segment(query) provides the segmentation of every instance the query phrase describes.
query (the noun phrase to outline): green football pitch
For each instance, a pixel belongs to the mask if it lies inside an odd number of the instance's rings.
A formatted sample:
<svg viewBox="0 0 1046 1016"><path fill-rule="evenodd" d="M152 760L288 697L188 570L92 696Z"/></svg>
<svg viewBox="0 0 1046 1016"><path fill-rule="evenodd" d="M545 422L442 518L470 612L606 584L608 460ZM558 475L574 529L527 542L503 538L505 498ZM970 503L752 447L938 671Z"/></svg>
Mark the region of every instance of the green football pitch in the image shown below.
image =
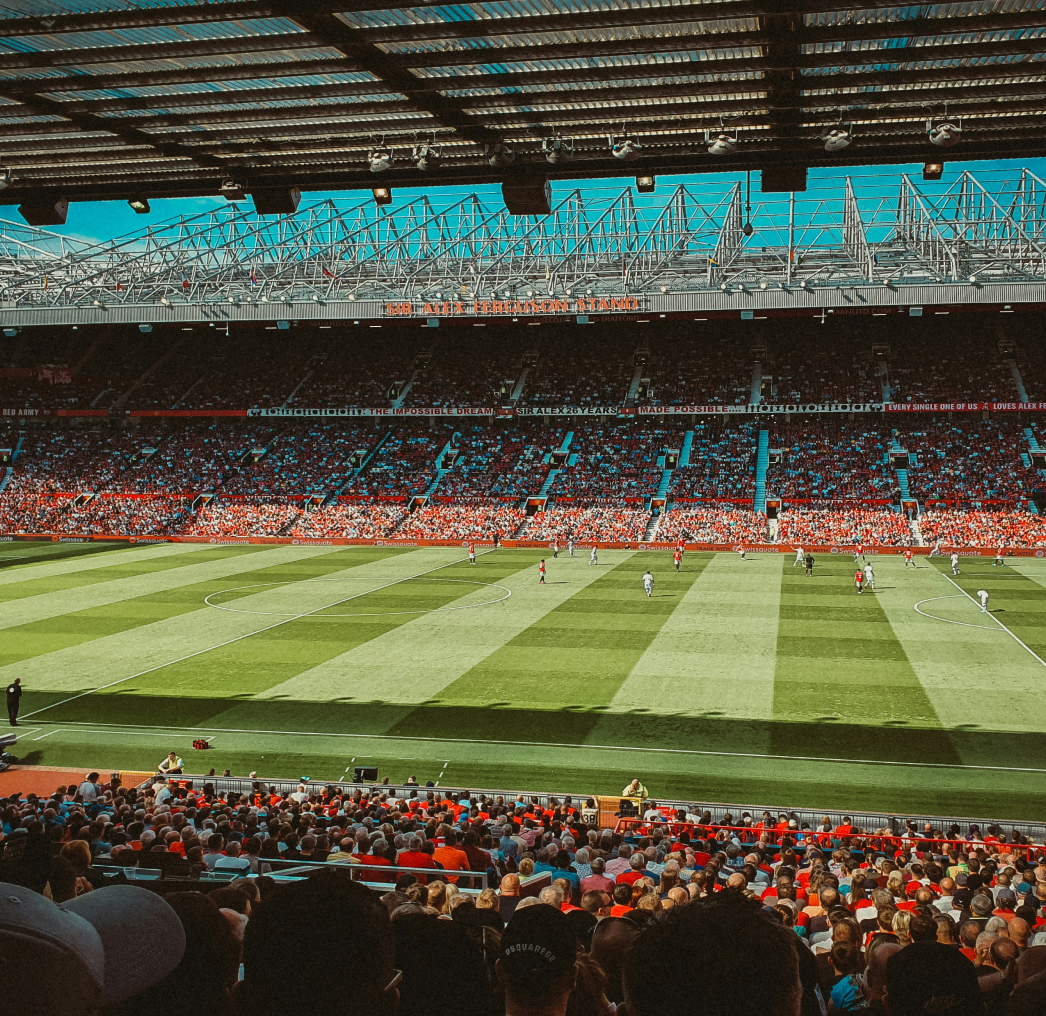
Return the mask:
<svg viewBox="0 0 1046 1016"><path fill-rule="evenodd" d="M186 758L188 769L336 780L358 765L375 766L397 784L411 775L447 785L615 794L636 774L656 796L772 805L1040 819L1046 800L1046 560L1020 559L996 569L989 559L965 559L954 583L946 561L921 559L907 572L900 557L873 558L877 590L856 595L850 556L820 556L811 579L785 555L688 554L678 575L667 552L604 551L594 567L585 554L548 561L548 584L538 586L537 550L482 551L472 567L460 548L156 545L139 548L21 543L0 550L0 622L4 684L23 678L19 755L26 763L99 769L153 769L169 748ZM982 614L970 595L982 587L991 593L991 614ZM644 594L641 576L650 567L656 579L653 598ZM190 744L202 735L214 746L201 755Z"/></svg>

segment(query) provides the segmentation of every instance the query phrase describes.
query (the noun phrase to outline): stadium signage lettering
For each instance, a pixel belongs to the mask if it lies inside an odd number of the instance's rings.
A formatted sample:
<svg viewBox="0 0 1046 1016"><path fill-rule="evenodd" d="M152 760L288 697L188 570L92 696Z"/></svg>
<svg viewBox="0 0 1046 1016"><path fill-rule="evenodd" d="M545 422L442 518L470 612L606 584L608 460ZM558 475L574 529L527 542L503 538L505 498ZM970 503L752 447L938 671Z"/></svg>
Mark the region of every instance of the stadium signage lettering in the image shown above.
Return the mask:
<svg viewBox="0 0 1046 1016"><path fill-rule="evenodd" d="M637 311L641 309L639 296L606 296L497 300L457 299L441 301L389 301L384 304L384 314L388 317L520 316L560 314L581 314Z"/></svg>
<svg viewBox="0 0 1046 1016"><path fill-rule="evenodd" d="M960 402L954 403L915 403L887 404L884 410L888 412L938 411L953 411L966 412L986 410L996 412L1021 411L1046 411L1046 402L986 402L982 403Z"/></svg>
<svg viewBox="0 0 1046 1016"><path fill-rule="evenodd" d="M750 415L794 414L849 413L860 412L881 412L884 408L882 403L838 403L816 404L768 404L763 403L756 405L698 405L642 406L638 407L638 414L643 415L718 415L727 414Z"/></svg>
<svg viewBox="0 0 1046 1016"><path fill-rule="evenodd" d="M515 410L518 416L617 416L621 408L617 406L554 406L548 407L538 406L536 407L521 407Z"/></svg>
<svg viewBox="0 0 1046 1016"><path fill-rule="evenodd" d="M451 417L491 416L495 413L492 407L463 407L443 406L441 407L420 407L398 408L385 407L369 408L352 407L330 408L268 408L252 409L248 411L248 416L297 418L306 417Z"/></svg>

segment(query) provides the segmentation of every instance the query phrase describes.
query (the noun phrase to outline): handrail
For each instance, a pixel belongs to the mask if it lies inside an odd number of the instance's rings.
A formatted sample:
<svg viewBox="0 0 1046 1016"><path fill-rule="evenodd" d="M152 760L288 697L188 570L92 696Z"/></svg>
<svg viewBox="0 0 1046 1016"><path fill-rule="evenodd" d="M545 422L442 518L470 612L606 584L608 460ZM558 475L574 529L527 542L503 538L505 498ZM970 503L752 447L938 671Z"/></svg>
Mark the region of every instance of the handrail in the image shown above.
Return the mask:
<svg viewBox="0 0 1046 1016"><path fill-rule="evenodd" d="M738 826L696 822L682 822L672 819L659 822L623 816L618 821L615 831L627 833L632 826L642 836L648 835L657 829L668 829L677 837L683 830L742 832L741 846L762 844L781 850L781 838L787 837L797 840L802 837L811 842L796 842L793 847L798 851L813 847L832 850L843 841L879 842L878 850L885 852L885 845L900 847L906 844L922 849L946 845L980 848L993 848L997 852L1016 853L1046 850L1045 843L1016 843L940 837L909 831L883 834L872 831L841 833L836 831L787 829L779 832L776 828L757 829L753 826ZM764 840L764 833L772 838ZM708 835L700 839L709 840Z"/></svg>

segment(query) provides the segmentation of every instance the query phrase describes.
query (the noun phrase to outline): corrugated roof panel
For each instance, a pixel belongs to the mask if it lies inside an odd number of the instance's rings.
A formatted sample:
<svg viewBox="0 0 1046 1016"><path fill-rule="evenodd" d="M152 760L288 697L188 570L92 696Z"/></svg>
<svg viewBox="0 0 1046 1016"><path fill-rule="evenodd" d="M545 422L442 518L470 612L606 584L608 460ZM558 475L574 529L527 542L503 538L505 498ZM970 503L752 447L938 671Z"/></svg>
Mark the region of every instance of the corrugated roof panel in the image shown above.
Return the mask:
<svg viewBox="0 0 1046 1016"><path fill-rule="evenodd" d="M738 82L762 80L764 76L763 71L729 71L712 74L674 74L644 75L641 82L645 86L671 85L734 81ZM528 83L525 89L515 85L499 87L440 89L440 94L462 98L504 95L534 95L544 93L561 93L563 89L562 83ZM570 91L581 91L595 89L628 88L638 84L635 75L624 78L616 78L583 82L571 82Z"/></svg>
<svg viewBox="0 0 1046 1016"><path fill-rule="evenodd" d="M220 68L243 68L245 74L257 73L263 68L276 68L285 63L313 60L344 60L344 56L337 50L324 48L291 50L267 49L250 54L252 59L245 59L243 54L213 54L197 57L161 58L146 60L92 63L85 67L66 64L56 70L58 75L78 74L83 76L85 85L90 84L91 75L139 73ZM36 73L38 69L24 69L0 75L0 79L10 80L35 79L45 76ZM363 81L379 81L375 75L360 71ZM52 71L46 76L58 76ZM163 51L157 46L158 54Z"/></svg>
<svg viewBox="0 0 1046 1016"><path fill-rule="evenodd" d="M821 12L804 15L804 24L808 26L825 26L893 23L920 18L945 18L1041 11L1041 0L975 0L977 2L937 4L913 4L909 6L884 8L872 6L862 9Z"/></svg>
<svg viewBox="0 0 1046 1016"><path fill-rule="evenodd" d="M139 10L155 10L159 12L166 8L176 8L190 5L193 0L121 0L117 2L102 0L64 0L60 3L53 0L5 0L3 7L5 17L16 17L20 15L31 17L44 17L69 14L81 14L112 11ZM236 2L236 0L226 0L226 2Z"/></svg>
<svg viewBox="0 0 1046 1016"><path fill-rule="evenodd" d="M58 52L81 49L100 49L132 45L160 45L174 43L241 38L258 38L305 33L305 29L289 19L274 18L181 25L158 25L153 27L85 32L65 32L46 35L9 37L0 41L0 53L39 52Z"/></svg>
<svg viewBox="0 0 1046 1016"><path fill-rule="evenodd" d="M333 104L339 101L333 98L325 100L312 100L305 98L297 100L290 100L255 102L237 102L233 101L206 106L207 114L226 112L261 111L280 108L319 107L326 103ZM200 107L192 106L180 107L173 103L155 107L149 111L151 115L162 116L182 115L187 116L199 115ZM415 118L428 118L432 115L424 111L407 111L387 110L372 115L383 120L400 118L404 116ZM129 118L141 118L142 110L118 110L102 112L97 115L112 119ZM221 125L212 123L204 126L217 127ZM398 96L399 101L403 101L403 96ZM254 125L256 121L252 120L250 126Z"/></svg>
<svg viewBox="0 0 1046 1016"><path fill-rule="evenodd" d="M692 0L505 0L505 2L475 3L356 12L350 11L341 12L336 16L351 26L361 28L380 28L517 18L522 20L530 17L556 15L570 16L613 11L640 11L647 9L679 8L690 12L691 17L695 8L707 8L713 17L718 4L713 0L698 1Z"/></svg>
<svg viewBox="0 0 1046 1016"><path fill-rule="evenodd" d="M272 88L301 87L348 83L376 83L375 78L367 72L343 72L334 74L308 75L292 75L277 78L253 77L212 82L192 82L168 85L140 86L115 89L88 89L51 94L57 98L82 101L140 97L156 97L169 98L182 95L195 95ZM380 101L392 95L385 90L372 93L356 94L346 97L344 101Z"/></svg>
<svg viewBox="0 0 1046 1016"><path fill-rule="evenodd" d="M420 78L439 78L495 74L512 74L559 70L578 70L691 63L711 63L724 59L753 59L762 55L761 47L733 47L721 49L676 51L658 54L643 54L601 57L595 56L566 59L517 61L494 64L466 65L448 65L441 67L411 68L411 72Z"/></svg>
<svg viewBox="0 0 1046 1016"><path fill-rule="evenodd" d="M45 115L5 116L0 116L0 123L7 125L30 123L55 122L64 122L64 118L56 115L45 114ZM6 136L3 140L7 142L13 139Z"/></svg>
<svg viewBox="0 0 1046 1016"><path fill-rule="evenodd" d="M539 115L546 112L594 109L605 110L607 105L602 101L585 102L581 101L533 103L517 105L495 106L465 109L466 114L479 116L490 115L508 115L530 113ZM766 91L718 93L680 97L655 97L647 99L629 98L629 108L654 109L660 105L690 102L697 104L709 102L759 100L766 99Z"/></svg>
<svg viewBox="0 0 1046 1016"><path fill-rule="evenodd" d="M574 29L551 32L501 34L492 36L474 36L451 39L434 39L378 44L378 48L391 54L403 55L496 49L510 47L596 43L638 39L670 39L699 35L713 36L718 33L755 32L759 27L756 19L737 19L729 21L696 21L681 12L680 21L669 25L635 25L616 28Z"/></svg>
<svg viewBox="0 0 1046 1016"><path fill-rule="evenodd" d="M1041 62L1046 60L1046 53L1030 54L1017 54L1010 56L930 60L917 60L917 51L904 54L912 59L907 60L873 65L861 64L824 66L802 69L801 76L812 78L853 73L877 73L912 70L930 70L948 68L966 68L996 66L1003 66L1027 62Z"/></svg>
<svg viewBox="0 0 1046 1016"><path fill-rule="evenodd" d="M808 54L831 54L899 49L916 50L920 47L995 43L1011 41L1040 39L1046 36L1046 27L1028 28L987 32L953 33L945 35L901 37L811 44L802 46L801 51Z"/></svg>

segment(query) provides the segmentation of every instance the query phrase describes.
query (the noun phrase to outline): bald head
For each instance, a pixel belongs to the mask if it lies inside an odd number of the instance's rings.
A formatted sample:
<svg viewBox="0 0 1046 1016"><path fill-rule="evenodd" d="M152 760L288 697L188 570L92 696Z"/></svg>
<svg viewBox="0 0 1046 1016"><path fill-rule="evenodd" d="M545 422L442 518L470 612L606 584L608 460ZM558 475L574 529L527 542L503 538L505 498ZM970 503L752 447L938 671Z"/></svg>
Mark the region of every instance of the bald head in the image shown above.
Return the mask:
<svg viewBox="0 0 1046 1016"><path fill-rule="evenodd" d="M507 874L502 878L500 886L500 895L510 897L516 897L520 895L520 879L518 875L514 874Z"/></svg>
<svg viewBox="0 0 1046 1016"><path fill-rule="evenodd" d="M740 872L734 872L728 878L726 884L727 888L745 888L747 884L744 874Z"/></svg>

